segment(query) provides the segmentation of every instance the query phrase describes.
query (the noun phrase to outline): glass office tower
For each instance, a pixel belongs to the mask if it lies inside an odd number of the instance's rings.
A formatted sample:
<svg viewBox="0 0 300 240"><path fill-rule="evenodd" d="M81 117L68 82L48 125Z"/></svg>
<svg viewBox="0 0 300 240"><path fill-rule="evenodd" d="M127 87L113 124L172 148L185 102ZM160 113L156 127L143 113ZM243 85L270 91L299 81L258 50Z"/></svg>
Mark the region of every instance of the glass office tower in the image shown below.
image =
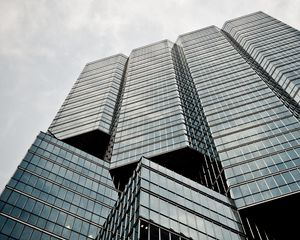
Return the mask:
<svg viewBox="0 0 300 240"><path fill-rule="evenodd" d="M269 87L252 66L248 63L222 31L213 26L182 35L178 38L178 43L182 48L201 101L224 171L231 197L235 200L236 206L241 209L297 192L299 191L299 168L300 140L299 121Z"/></svg>
<svg viewBox="0 0 300 240"><path fill-rule="evenodd" d="M134 49L128 57L122 54L98 60L87 64L46 133L39 135L0 197L0 239L95 239L99 240L140 239L174 240L199 239L247 239L251 240L296 239L300 196L300 171L299 40L300 32L262 12L258 12L225 22L222 29L212 26L180 35L175 43L165 40Z"/></svg>

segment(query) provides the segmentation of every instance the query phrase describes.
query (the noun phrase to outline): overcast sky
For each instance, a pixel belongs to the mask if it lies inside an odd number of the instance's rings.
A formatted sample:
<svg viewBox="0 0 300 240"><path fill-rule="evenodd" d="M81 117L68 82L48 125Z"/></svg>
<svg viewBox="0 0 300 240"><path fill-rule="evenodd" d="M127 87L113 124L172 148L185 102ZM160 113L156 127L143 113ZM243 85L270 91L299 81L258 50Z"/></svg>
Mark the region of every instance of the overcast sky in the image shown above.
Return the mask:
<svg viewBox="0 0 300 240"><path fill-rule="evenodd" d="M260 10L300 30L300 0L253 0L249 1L241 0L151 0L147 1L139 0L81 0L0 0L0 77L0 193L9 180L39 131L46 131L63 101L86 62L98 59L118 53L129 54L132 48L138 47L167 38L174 42L180 34L212 25L222 27L224 21Z"/></svg>

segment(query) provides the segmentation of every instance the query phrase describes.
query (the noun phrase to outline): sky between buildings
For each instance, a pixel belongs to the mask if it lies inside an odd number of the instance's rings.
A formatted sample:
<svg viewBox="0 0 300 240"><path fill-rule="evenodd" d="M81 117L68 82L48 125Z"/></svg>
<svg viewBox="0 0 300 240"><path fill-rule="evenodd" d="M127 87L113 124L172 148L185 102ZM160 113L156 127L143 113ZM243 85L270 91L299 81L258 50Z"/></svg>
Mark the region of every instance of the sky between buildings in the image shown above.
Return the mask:
<svg viewBox="0 0 300 240"><path fill-rule="evenodd" d="M224 21L257 11L262 11L300 30L300 0L189 0L74 0L0 0L0 146L0 194L40 130L46 131L64 99L86 63L95 60L118 53L130 54L131 49L164 39L175 41L178 35L212 25L222 28Z"/></svg>

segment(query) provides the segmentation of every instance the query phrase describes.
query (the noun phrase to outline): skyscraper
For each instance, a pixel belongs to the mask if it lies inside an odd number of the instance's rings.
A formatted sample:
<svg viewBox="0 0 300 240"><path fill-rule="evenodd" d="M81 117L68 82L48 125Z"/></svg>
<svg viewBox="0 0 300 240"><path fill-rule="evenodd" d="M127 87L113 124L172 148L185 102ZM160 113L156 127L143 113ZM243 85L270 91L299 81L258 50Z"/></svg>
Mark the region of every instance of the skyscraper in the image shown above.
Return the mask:
<svg viewBox="0 0 300 240"><path fill-rule="evenodd" d="M175 43L165 40L135 49L127 56L120 54L89 63L85 67L46 133L40 133L0 197L0 239L151 239L165 240L208 239L263 239L295 239L300 196L300 109L299 105L300 97L300 32L262 12L257 12L239 18L227 21L221 29L213 26L180 35Z"/></svg>

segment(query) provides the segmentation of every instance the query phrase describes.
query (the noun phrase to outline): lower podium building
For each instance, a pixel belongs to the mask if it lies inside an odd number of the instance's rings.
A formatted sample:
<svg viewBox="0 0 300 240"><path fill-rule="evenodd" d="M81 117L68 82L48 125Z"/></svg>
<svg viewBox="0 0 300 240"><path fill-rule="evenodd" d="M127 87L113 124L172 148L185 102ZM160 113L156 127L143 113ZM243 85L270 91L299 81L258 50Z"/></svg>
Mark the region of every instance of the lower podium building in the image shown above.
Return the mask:
<svg viewBox="0 0 300 240"><path fill-rule="evenodd" d="M143 158L139 163L137 167L106 221L96 240L107 239L133 239L150 240L154 239L169 240L205 239L208 240L217 239L240 240L245 239L245 236L239 215L235 206L232 200L170 170L148 160Z"/></svg>
<svg viewBox="0 0 300 240"><path fill-rule="evenodd" d="M108 215L114 205L118 195L113 185L109 172L109 164L106 162L58 140L49 134L40 133L24 158L13 176L5 188L0 199L0 239L49 239L53 240L62 239L94 239L100 230Z"/></svg>
<svg viewBox="0 0 300 240"><path fill-rule="evenodd" d="M214 240L275 240L298 239L300 189L300 32L262 12L257 12L242 17L227 21L222 29L212 26L180 35L175 43L165 40L134 49L129 56L119 54L88 63L84 68L47 131L39 134L0 196L0 240L29 240L45 239L58 240Z"/></svg>

